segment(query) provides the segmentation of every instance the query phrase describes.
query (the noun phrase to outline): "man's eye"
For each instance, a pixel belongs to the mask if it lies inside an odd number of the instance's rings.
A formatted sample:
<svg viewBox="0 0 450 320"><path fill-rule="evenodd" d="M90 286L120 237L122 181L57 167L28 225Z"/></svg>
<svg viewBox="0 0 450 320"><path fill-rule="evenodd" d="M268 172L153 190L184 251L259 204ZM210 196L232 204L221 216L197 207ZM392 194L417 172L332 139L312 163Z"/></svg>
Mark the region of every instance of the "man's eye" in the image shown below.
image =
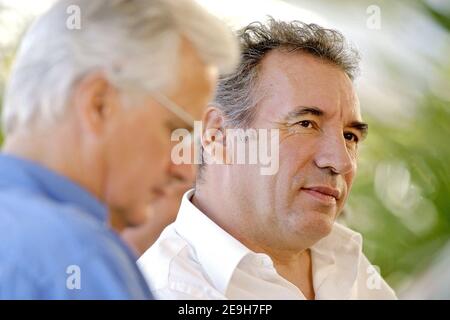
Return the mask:
<svg viewBox="0 0 450 320"><path fill-rule="evenodd" d="M352 142L358 143L359 139L355 134L350 132L346 132L345 134L344 132L344 138L349 141Z"/></svg>
<svg viewBox="0 0 450 320"><path fill-rule="evenodd" d="M312 122L308 120L304 120L297 122L297 124L305 128L313 128L314 126Z"/></svg>

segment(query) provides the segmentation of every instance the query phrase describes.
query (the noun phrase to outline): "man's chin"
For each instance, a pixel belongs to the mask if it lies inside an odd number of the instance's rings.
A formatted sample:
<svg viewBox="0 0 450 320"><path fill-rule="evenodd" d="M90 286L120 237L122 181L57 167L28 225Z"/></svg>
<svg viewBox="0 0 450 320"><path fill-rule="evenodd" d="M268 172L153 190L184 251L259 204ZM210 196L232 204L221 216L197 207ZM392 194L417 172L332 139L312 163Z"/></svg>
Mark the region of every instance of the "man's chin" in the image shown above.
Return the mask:
<svg viewBox="0 0 450 320"><path fill-rule="evenodd" d="M124 218L126 223L128 227L136 227L140 226L144 224L148 221L148 207L137 209L136 209L128 213L127 214Z"/></svg>
<svg viewBox="0 0 450 320"><path fill-rule="evenodd" d="M316 212L311 212L311 216L307 217L303 217L304 219L301 224L300 228L302 234L307 234L312 240L317 241L329 235L333 229L335 218L334 220L335 215L326 213Z"/></svg>
<svg viewBox="0 0 450 320"><path fill-rule="evenodd" d="M121 230L128 227L136 227L146 223L148 218L148 214L149 206L135 206L131 208L121 207L116 206L114 209L110 209L110 213L111 217L110 218L113 228L120 231Z"/></svg>

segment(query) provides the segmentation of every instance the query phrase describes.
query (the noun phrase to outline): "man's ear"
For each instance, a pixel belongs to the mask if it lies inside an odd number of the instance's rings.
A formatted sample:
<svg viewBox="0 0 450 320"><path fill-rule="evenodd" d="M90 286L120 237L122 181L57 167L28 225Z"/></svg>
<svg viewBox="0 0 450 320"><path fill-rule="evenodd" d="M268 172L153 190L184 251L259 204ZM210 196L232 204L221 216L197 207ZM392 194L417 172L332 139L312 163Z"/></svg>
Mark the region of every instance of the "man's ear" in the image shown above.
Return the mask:
<svg viewBox="0 0 450 320"><path fill-rule="evenodd" d="M217 108L213 106L209 106L204 113L203 120L203 128L202 133L201 142L203 149L203 160L210 164L216 163L217 164L221 164L225 163L226 156L225 152L226 146L226 139L224 127L224 117L222 112Z"/></svg>
<svg viewBox="0 0 450 320"><path fill-rule="evenodd" d="M82 129L94 134L98 134L104 130L106 121L111 115L115 108L117 108L117 101L118 93L109 83L101 72L96 72L86 76L79 81L75 88L73 96L74 108L77 115L80 120Z"/></svg>

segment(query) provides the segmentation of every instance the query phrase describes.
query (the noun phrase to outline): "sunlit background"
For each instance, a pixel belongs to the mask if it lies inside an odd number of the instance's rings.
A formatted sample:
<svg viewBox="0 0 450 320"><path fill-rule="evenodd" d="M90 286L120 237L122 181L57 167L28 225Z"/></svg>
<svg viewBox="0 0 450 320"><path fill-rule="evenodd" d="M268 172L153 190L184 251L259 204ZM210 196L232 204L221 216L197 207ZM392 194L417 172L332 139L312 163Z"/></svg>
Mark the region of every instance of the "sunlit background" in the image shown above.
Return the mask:
<svg viewBox="0 0 450 320"><path fill-rule="evenodd" d="M370 134L362 148L358 177L341 221L364 235L364 251L371 261L378 266L388 283L396 289L400 297L420 297L450 298L450 146L450 1L357 1L247 0L197 0L212 12L221 17L234 29L256 20L264 20L267 15L284 20L300 20L340 30L362 53L362 74L356 82L365 119L370 124ZM0 0L0 99L17 45L24 31L34 17L48 8L54 0Z"/></svg>

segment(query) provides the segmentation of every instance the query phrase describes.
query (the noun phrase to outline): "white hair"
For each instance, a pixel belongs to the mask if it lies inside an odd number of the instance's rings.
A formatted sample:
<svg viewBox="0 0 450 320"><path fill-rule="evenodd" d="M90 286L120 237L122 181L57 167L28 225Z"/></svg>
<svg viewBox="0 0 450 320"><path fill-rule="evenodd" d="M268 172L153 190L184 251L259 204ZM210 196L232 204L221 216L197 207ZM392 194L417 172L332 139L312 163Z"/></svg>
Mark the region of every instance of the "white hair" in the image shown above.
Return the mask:
<svg viewBox="0 0 450 320"><path fill-rule="evenodd" d="M23 40L14 64L9 82L6 89L2 119L3 129L7 135L18 128L27 128L32 121L54 120L64 112L74 84L89 72L102 71L112 84L124 90L131 89L147 92L159 90L174 83L176 72L179 45L181 37L185 37L193 46L206 64L216 66L221 73L231 72L239 60L238 44L232 32L223 23L192 0L63 0L57 2L50 10L33 23ZM80 13L79 26L71 25L69 19L73 19L77 11Z"/></svg>

